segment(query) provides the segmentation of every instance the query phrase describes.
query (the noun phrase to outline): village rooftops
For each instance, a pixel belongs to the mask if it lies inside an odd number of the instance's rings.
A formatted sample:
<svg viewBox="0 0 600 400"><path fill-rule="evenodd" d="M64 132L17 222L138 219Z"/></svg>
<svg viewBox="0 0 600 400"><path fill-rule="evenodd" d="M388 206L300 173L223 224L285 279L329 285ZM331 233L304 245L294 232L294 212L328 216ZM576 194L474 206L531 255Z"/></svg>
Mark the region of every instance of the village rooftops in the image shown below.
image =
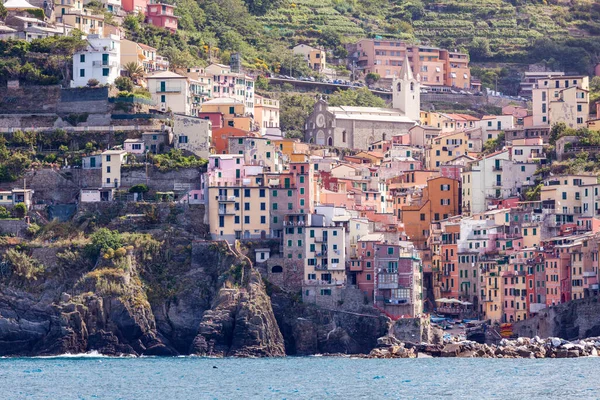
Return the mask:
<svg viewBox="0 0 600 400"><path fill-rule="evenodd" d="M363 236L358 239L359 242L380 242L384 240L384 234L373 233L372 234L368 234Z"/></svg>
<svg viewBox="0 0 600 400"><path fill-rule="evenodd" d="M157 73L147 76L147 79L187 79L187 77L175 73L170 71L162 71Z"/></svg>

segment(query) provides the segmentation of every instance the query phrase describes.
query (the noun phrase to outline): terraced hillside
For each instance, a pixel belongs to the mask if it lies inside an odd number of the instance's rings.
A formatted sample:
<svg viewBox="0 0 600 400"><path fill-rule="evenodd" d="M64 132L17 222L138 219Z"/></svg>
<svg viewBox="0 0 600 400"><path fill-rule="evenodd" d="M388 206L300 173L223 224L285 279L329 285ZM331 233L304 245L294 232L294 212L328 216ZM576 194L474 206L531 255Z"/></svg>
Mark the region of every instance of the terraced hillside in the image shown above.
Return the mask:
<svg viewBox="0 0 600 400"><path fill-rule="evenodd" d="M537 40L544 39L560 42L571 39L577 42L587 42L600 36L600 2L592 0L371 0L364 1L349 0L285 0L258 18L271 37L278 36L297 42L305 42L324 45L329 48L352 41L359 37L378 36L404 39L428 44L473 50L474 59L523 59Z"/></svg>

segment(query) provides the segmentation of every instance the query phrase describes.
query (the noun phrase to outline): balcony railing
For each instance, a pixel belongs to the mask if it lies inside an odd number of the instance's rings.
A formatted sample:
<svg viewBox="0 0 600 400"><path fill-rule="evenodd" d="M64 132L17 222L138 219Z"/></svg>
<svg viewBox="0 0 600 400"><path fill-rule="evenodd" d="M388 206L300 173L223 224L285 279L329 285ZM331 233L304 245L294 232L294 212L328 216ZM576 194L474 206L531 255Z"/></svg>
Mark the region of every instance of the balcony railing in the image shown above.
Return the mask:
<svg viewBox="0 0 600 400"><path fill-rule="evenodd" d="M314 237L314 242L317 243L326 243L328 241L328 237L325 237L322 236L318 237Z"/></svg>
<svg viewBox="0 0 600 400"><path fill-rule="evenodd" d="M99 67L116 68L119 66L118 62L114 61L107 61L109 62L101 61L93 61L92 65L95 67Z"/></svg>
<svg viewBox="0 0 600 400"><path fill-rule="evenodd" d="M157 88L156 92L159 93L177 93L181 92L181 87L165 87L163 88Z"/></svg>
<svg viewBox="0 0 600 400"><path fill-rule="evenodd" d="M221 202L235 202L236 198L235 196L229 196L219 195L218 197L218 201Z"/></svg>

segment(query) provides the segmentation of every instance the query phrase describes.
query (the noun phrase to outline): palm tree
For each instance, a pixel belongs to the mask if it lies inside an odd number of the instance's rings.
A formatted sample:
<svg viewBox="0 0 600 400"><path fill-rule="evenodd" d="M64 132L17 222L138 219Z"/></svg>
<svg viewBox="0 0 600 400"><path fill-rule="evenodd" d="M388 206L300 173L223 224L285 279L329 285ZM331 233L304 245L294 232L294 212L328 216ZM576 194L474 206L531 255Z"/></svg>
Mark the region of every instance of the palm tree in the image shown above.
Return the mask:
<svg viewBox="0 0 600 400"><path fill-rule="evenodd" d="M129 62L123 66L123 68L128 74L131 79L134 80L137 78L142 77L144 74L144 70L142 66L135 62Z"/></svg>

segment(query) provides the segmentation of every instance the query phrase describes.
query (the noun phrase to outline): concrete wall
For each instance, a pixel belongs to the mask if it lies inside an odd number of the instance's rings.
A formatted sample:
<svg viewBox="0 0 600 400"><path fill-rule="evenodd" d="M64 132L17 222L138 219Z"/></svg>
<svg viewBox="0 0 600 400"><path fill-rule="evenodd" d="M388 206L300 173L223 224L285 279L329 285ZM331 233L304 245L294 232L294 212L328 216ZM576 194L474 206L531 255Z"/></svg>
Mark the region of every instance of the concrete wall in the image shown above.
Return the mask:
<svg viewBox="0 0 600 400"><path fill-rule="evenodd" d="M595 336L600 336L600 296L593 296L586 298L573 301L541 310L535 317L517 323L513 325L513 332L521 336L532 337L537 335L543 338L554 336L566 339L583 338Z"/></svg>

